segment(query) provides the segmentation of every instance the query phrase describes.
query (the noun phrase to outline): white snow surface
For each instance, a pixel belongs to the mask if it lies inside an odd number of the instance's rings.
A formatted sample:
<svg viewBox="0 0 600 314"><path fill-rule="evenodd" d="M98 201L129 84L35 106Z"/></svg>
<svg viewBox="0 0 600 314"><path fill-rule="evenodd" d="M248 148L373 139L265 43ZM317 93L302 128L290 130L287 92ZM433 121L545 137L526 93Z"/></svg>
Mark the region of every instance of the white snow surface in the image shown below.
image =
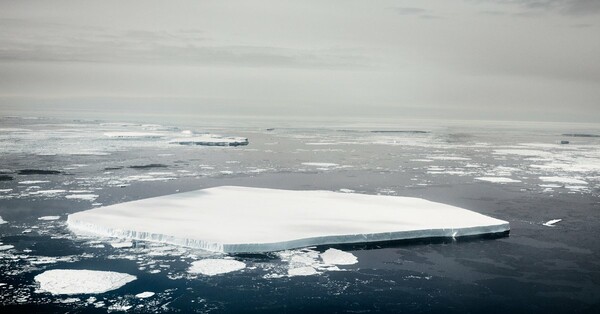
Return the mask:
<svg viewBox="0 0 600 314"><path fill-rule="evenodd" d="M40 290L46 292L56 295L91 294L102 293L117 289L132 281L136 280L135 276L124 273L108 271L82 270L58 269L46 271L34 277L36 282L40 285Z"/></svg>
<svg viewBox="0 0 600 314"><path fill-rule="evenodd" d="M191 266L187 271L194 274L201 274L205 275L210 276L237 271L245 268L246 264L242 262L234 260L228 259L205 259L193 262Z"/></svg>
<svg viewBox="0 0 600 314"><path fill-rule="evenodd" d="M229 186L223 186L101 207L69 215L67 222L70 229L77 233L85 235L94 234L102 236L162 242L220 252L231 253L276 251L318 245L345 243L360 243L418 238L463 236L503 232L510 230L508 222L457 207L416 198L405 197L343 193L328 191L297 191Z"/></svg>
<svg viewBox="0 0 600 314"><path fill-rule="evenodd" d="M495 183L517 183L522 181L518 180L517 180L505 177L477 177L476 180L485 181Z"/></svg>

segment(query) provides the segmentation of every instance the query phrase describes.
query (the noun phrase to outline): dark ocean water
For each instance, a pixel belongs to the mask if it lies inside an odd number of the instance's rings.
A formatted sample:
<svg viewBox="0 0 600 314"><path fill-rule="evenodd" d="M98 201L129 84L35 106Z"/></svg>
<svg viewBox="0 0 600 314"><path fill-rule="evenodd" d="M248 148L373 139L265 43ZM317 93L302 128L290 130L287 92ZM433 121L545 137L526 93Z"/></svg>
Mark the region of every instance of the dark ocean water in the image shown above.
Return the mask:
<svg viewBox="0 0 600 314"><path fill-rule="evenodd" d="M128 308L128 312L299 313L369 312L450 313L600 313L600 139L593 137L569 137L561 134L581 133L596 134L600 131L589 125L419 125L364 125L280 126L268 131L268 126L250 124L237 127L121 124L93 121L2 118L0 126L0 170L8 179L0 182L0 216L8 223L0 225L0 245L14 246L0 252L0 312L109 312ZM130 248L112 248L110 239L83 238L72 235L65 224L67 214L95 207L221 185L232 185L303 190L353 190L359 193L417 197L458 206L511 222L511 235L495 238L443 239L333 247L355 255L359 263L309 276L286 277L289 264L276 253L232 256L248 265L244 270L215 276L189 275L190 262L210 255L205 252L138 241ZM51 269L83 269L116 271L135 275L138 279L116 290L94 295L57 296L39 291L34 276ZM249 137L250 145L242 147L176 146L165 140L188 128L226 135ZM113 139L103 134L116 131L159 133L165 138ZM510 178L518 182L502 184L475 178ZM134 295L144 291L156 292L152 298L138 299ZM43 221L38 217L60 215L58 220ZM552 227L542 224L553 219L562 219ZM302 163L333 163L322 167ZM310 250L321 252L331 247L317 247ZM81 198L66 197L79 194L92 195ZM135 167L155 164L160 167ZM22 170L45 170L32 173Z"/></svg>

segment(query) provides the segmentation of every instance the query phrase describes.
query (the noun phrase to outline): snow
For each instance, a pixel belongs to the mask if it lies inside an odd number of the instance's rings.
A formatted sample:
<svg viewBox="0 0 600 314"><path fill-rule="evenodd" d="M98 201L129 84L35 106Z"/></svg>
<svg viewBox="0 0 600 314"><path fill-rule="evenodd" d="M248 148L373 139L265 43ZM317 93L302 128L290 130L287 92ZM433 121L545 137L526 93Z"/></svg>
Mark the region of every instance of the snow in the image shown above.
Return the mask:
<svg viewBox="0 0 600 314"><path fill-rule="evenodd" d="M433 237L451 237L504 232L509 230L509 223L457 207L416 198L346 193L327 191L297 191L229 186L213 188L169 195L96 208L69 215L67 222L70 229L78 234L103 236L161 242L227 253L276 251L318 245L345 243L359 243Z"/></svg>
<svg viewBox="0 0 600 314"><path fill-rule="evenodd" d="M358 262L357 258L353 254L335 249L331 248L319 255L325 264L338 265L350 265L354 264Z"/></svg>
<svg viewBox="0 0 600 314"><path fill-rule="evenodd" d="M476 180L491 182L496 183L517 183L522 181L518 180L517 180L505 177L477 177Z"/></svg>
<svg viewBox="0 0 600 314"><path fill-rule="evenodd" d="M554 220L550 220L542 224L545 226L552 227L556 226L555 225L555 224L563 220L561 219L552 219Z"/></svg>
<svg viewBox="0 0 600 314"><path fill-rule="evenodd" d="M3 220L3 219L0 215L0 225L8 223L7 221Z"/></svg>
<svg viewBox="0 0 600 314"><path fill-rule="evenodd" d="M143 299L151 297L155 295L155 294L156 293L147 291L135 295L136 298Z"/></svg>
<svg viewBox="0 0 600 314"><path fill-rule="evenodd" d="M232 272L240 270L245 268L246 264L242 262L234 260L226 259L202 259L204 260L194 261L188 271L189 272L195 274L201 274L205 275L210 276Z"/></svg>
<svg viewBox="0 0 600 314"><path fill-rule="evenodd" d="M553 182L567 184L581 184L586 185L589 184L585 181L578 179L574 178L562 177L540 177L539 179L545 182Z"/></svg>
<svg viewBox="0 0 600 314"><path fill-rule="evenodd" d="M174 139L168 142L172 144L189 145L217 146L233 146L248 145L248 139L241 137L223 137L218 135L210 134L205 134L205 135L189 137Z"/></svg>
<svg viewBox="0 0 600 314"><path fill-rule="evenodd" d="M102 293L117 289L132 281L136 280L136 277L128 274L109 271L81 270L57 269L45 271L34 278L39 285L42 292L48 292L55 295L60 295L64 294L68 295L79 294L93 294Z"/></svg>
<svg viewBox="0 0 600 314"><path fill-rule="evenodd" d="M38 220L42 220L47 221L56 220L60 219L60 216L41 216L43 217L39 217Z"/></svg>

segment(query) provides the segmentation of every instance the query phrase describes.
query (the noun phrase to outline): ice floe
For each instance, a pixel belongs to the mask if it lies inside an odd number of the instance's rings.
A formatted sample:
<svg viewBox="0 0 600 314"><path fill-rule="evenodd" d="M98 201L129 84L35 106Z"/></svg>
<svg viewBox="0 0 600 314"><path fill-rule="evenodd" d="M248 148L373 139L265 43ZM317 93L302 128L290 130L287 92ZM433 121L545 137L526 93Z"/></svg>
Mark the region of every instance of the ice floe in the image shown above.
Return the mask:
<svg viewBox="0 0 600 314"><path fill-rule="evenodd" d="M580 184L585 185L589 184L585 181L579 179L566 177L558 177L555 176L551 177L542 177L538 178L542 181L547 182L553 182L567 184Z"/></svg>
<svg viewBox="0 0 600 314"><path fill-rule="evenodd" d="M188 271L193 274L200 274L210 276L232 272L244 269L246 266L246 264L242 262L230 259L202 259L204 260L194 261Z"/></svg>
<svg viewBox="0 0 600 314"><path fill-rule="evenodd" d="M3 219L0 215L0 225L8 223L7 221L3 220Z"/></svg>
<svg viewBox="0 0 600 314"><path fill-rule="evenodd" d="M331 248L320 254L321 258L325 264L338 265L351 265L358 262L358 258L351 253L346 252L336 249Z"/></svg>
<svg viewBox="0 0 600 314"><path fill-rule="evenodd" d="M52 269L44 272L35 276L34 279L39 284L41 292L47 292L56 295L91 294L97 294L117 289L132 281L136 280L135 276L124 273L109 271L83 270L67 269Z"/></svg>
<svg viewBox="0 0 600 314"><path fill-rule="evenodd" d="M170 140L169 143L173 144L188 145L216 146L242 146L250 144L247 138L239 137L224 137L219 135L211 134L205 134L207 135L189 137L183 138L179 138Z"/></svg>
<svg viewBox="0 0 600 314"><path fill-rule="evenodd" d="M47 221L56 220L60 219L60 216L43 216L36 219L41 220Z"/></svg>
<svg viewBox="0 0 600 314"><path fill-rule="evenodd" d="M542 224L545 226L552 227L556 226L555 225L555 224L563 220L561 219L552 219L554 220L550 220Z"/></svg>
<svg viewBox="0 0 600 314"><path fill-rule="evenodd" d="M522 181L514 179L513 179L505 177L477 177L476 180L491 182L496 183L517 183Z"/></svg>
<svg viewBox="0 0 600 314"><path fill-rule="evenodd" d="M416 198L343 193L328 191L296 191L228 186L223 186L101 207L68 215L68 226L76 233L170 243L212 251L234 253L276 251L309 246L342 243L358 243L418 238L463 236L505 232L509 230L509 223L457 207Z"/></svg>
<svg viewBox="0 0 600 314"><path fill-rule="evenodd" d="M164 136L164 135L156 133L142 132L106 132L105 131L104 136L112 138L132 139L139 138L160 138Z"/></svg>
<svg viewBox="0 0 600 314"><path fill-rule="evenodd" d="M135 295L136 298L142 299L149 298L155 295L155 294L156 293L147 291Z"/></svg>
<svg viewBox="0 0 600 314"><path fill-rule="evenodd" d="M94 201L100 195L92 194L71 194L64 197L67 199L85 200L88 201Z"/></svg>

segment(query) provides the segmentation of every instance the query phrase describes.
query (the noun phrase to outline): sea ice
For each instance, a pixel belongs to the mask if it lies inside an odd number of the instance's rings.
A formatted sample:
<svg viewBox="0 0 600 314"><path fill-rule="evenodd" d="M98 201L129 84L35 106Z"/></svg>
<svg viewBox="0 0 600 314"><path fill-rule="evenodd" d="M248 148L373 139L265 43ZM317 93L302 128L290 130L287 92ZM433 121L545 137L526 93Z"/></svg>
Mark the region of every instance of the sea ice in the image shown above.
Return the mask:
<svg viewBox="0 0 600 314"><path fill-rule="evenodd" d="M217 146L239 146L248 145L249 142L247 138L239 137L223 137L218 135L210 134L205 135L174 139L168 142L172 144L189 145Z"/></svg>
<svg viewBox="0 0 600 314"><path fill-rule="evenodd" d="M56 220L60 219L60 216L41 216L43 217L39 217L38 220L42 220L47 221Z"/></svg>
<svg viewBox="0 0 600 314"><path fill-rule="evenodd" d="M496 183L516 183L521 182L520 180L510 179L512 178L500 177L477 177L476 180L491 182Z"/></svg>
<svg viewBox="0 0 600 314"><path fill-rule="evenodd" d="M328 167L334 167L339 166L339 165L335 163L317 162L305 162L301 164L307 166L323 167L327 168Z"/></svg>
<svg viewBox="0 0 600 314"><path fill-rule="evenodd" d="M581 184L585 185L589 184L585 181L573 178L563 177L540 177L539 179L545 182L553 182L567 184Z"/></svg>
<svg viewBox="0 0 600 314"><path fill-rule="evenodd" d="M561 219L552 219L554 220L550 220L542 224L545 226L552 227L556 226L555 225L555 224L563 220Z"/></svg>
<svg viewBox="0 0 600 314"><path fill-rule="evenodd" d="M161 242L227 253L276 251L309 246L343 243L359 243L433 237L452 237L506 232L510 229L508 222L457 207L416 198L345 193L326 191L295 191L228 186L223 186L101 207L69 215L67 222L70 229L84 235L95 234L103 236Z"/></svg>
<svg viewBox="0 0 600 314"><path fill-rule="evenodd" d="M134 138L159 138L164 136L162 135L157 133L141 132L105 132L104 135L111 138L136 139Z"/></svg>
<svg viewBox="0 0 600 314"><path fill-rule="evenodd" d="M4 220L3 219L0 215L0 226L1 224L5 224L8 222Z"/></svg>
<svg viewBox="0 0 600 314"><path fill-rule="evenodd" d="M151 297L155 295L155 294L156 293L147 291L135 295L136 298L143 299Z"/></svg>
<svg viewBox="0 0 600 314"><path fill-rule="evenodd" d="M202 259L204 260L194 261L188 271L189 272L195 274L199 273L204 275L211 276L240 270L245 268L246 264L242 262L234 260L228 259Z"/></svg>
<svg viewBox="0 0 600 314"><path fill-rule="evenodd" d="M64 197L67 199L73 199L80 200L93 201L99 196L95 194L71 194Z"/></svg>
<svg viewBox="0 0 600 314"><path fill-rule="evenodd" d="M48 292L55 295L68 294L66 295L81 294L93 294L102 293L117 289L136 279L136 277L128 274L109 271L81 270L57 269L53 269L44 272L34 277L35 281L40 285L40 290L44 292Z"/></svg>
<svg viewBox="0 0 600 314"><path fill-rule="evenodd" d="M335 249L331 248L319 255L325 264L336 265L350 265L354 264L358 262L357 257L350 253Z"/></svg>

